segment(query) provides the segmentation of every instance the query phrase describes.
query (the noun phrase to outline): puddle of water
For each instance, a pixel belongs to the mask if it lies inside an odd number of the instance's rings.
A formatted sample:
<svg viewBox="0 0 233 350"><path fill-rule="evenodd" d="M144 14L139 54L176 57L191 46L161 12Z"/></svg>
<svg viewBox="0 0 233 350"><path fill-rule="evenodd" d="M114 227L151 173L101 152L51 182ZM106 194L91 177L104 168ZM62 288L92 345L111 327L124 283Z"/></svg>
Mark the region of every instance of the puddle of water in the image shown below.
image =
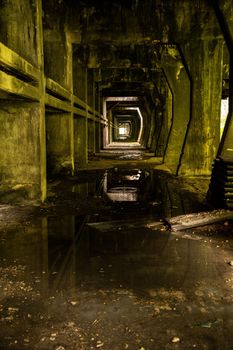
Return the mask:
<svg viewBox="0 0 233 350"><path fill-rule="evenodd" d="M8 306L24 311L22 324L29 329L40 345L33 345L35 349L54 349L55 343L50 338L52 334L58 334L59 324L63 335L66 324L78 324L84 331L88 328L93 336L87 332L87 342L106 329L105 342L110 341L116 332L116 343L114 348L111 344L106 345L106 349L119 349L119 333L124 340L126 327L133 328L132 349L137 348L134 335L139 331L145 348L150 348L149 340L160 334L160 349L169 330L168 344L173 330L180 329L173 335L182 334L182 349L192 348L192 344L198 344L199 349L212 349L200 346L197 336L194 343L189 343L193 334L185 336L185 332L190 332L199 325L221 326L224 318L228 318L228 330L232 328L233 320L232 316L233 303L231 286L233 284L231 267L225 262L231 260L231 253L206 237L202 239L192 239L191 233L182 236L166 231L159 220L161 217L184 213L185 203L181 193L171 191L166 181L160 179L159 174L151 170L133 169L114 169L85 182L85 177L74 184L72 179L71 191L74 195L91 200L98 197L99 205L92 211L78 215L56 215L38 218L2 235L0 242L1 264L0 283L3 287L0 296ZM12 319L10 329L7 318L2 321L5 327L0 336L12 329L19 326L18 319ZM48 344L41 340L49 327ZM67 347L71 338L75 339L76 330L72 337L60 343ZM35 326L44 330L37 338ZM106 323L98 329L96 325L104 319ZM133 200L129 200L129 193L138 195ZM24 348L18 339L18 350ZM89 342L83 349L91 349ZM109 194L121 194L112 198ZM28 315L34 315L31 323ZM130 342L129 337L122 346ZM22 338L29 337L30 331ZM10 343L8 338L5 343Z"/></svg>
<svg viewBox="0 0 233 350"><path fill-rule="evenodd" d="M105 198L106 198L113 202L140 202L148 197L149 191L147 187L147 181L151 174L147 171L139 169L122 169L116 168L112 170L105 173L103 183L103 189Z"/></svg>
<svg viewBox="0 0 233 350"><path fill-rule="evenodd" d="M101 225L87 225L88 217L82 216L67 216L43 218L39 225L27 227L12 234L9 240L1 243L2 262L6 261L10 265L18 265L27 266L27 278L29 282L35 284L42 294L52 294L56 291L66 291L77 289L93 289L97 290L104 289L124 288L131 291L137 295L149 298L156 297L157 290L166 289L180 290L187 296L193 293L196 287L200 284L211 283L217 289L221 287L223 277L219 275L219 271L225 264L222 255L224 251L206 243L202 240L190 240L187 236L183 238L165 231L159 223L155 226L147 225L144 221L126 222L122 225L116 222L110 225L110 231Z"/></svg>

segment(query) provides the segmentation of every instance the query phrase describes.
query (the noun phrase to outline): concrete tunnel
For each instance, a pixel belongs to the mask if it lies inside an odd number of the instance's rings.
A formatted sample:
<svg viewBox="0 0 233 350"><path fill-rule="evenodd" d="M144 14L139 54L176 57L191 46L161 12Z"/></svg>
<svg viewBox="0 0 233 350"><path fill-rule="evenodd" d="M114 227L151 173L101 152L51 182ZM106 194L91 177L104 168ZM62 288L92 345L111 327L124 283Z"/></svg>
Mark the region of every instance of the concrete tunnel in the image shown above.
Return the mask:
<svg viewBox="0 0 233 350"><path fill-rule="evenodd" d="M211 175L213 161L221 159L224 164L231 158L230 120L231 116L231 83L230 75L232 39L231 7L227 1L200 1L194 7L190 1L171 2L165 5L162 1L148 1L144 4L133 1L117 1L112 3L88 1L54 1L29 3L25 0L13 9L11 1L3 1L1 8L1 116L2 120L1 143L1 183L7 188L22 186L29 198L45 200L47 175L66 171L73 174L88 163L88 156L113 147L128 147L130 142L156 157L162 158L162 162L176 175ZM118 133L125 128L129 131L126 138ZM230 111L227 124L224 130L227 107ZM221 101L225 106L225 115L221 117ZM223 202L228 202L217 185Z"/></svg>
<svg viewBox="0 0 233 350"><path fill-rule="evenodd" d="M180 324L176 333L163 313L187 303L186 286L183 291L177 283L184 277L187 266L194 272L194 282L199 286L210 278L213 283L216 270L206 267L205 273L195 261L197 255L204 265L206 253L209 259L207 265L213 263L213 246L204 247L199 243L185 243L185 235L177 252L170 231L160 222L166 217L173 226L177 216L209 211L222 218L221 223L209 228L210 232L232 233L233 181L233 6L231 0L18 0L0 0L0 7L0 203L0 226L2 233L2 276L0 282L5 288L0 301L3 329L0 333L0 349L96 349L163 349L177 342L184 350L194 346L200 349L213 349L213 343L217 341L218 349L229 349L233 335L230 331L226 338L212 341L201 330L188 336ZM92 275L105 274L106 269L97 260L102 259L109 267L114 265L117 254L122 254L123 274L116 269L110 280L120 279L118 285L104 282L103 293L109 303L113 301L116 290L124 288L129 299L142 298L143 308L147 306L144 298L158 298L168 306L154 306L164 323L162 328L152 325L141 336L141 340L125 339L119 327L120 346L116 334L108 339L102 328L98 330L104 340L99 340L93 329L89 334L85 325L85 292L89 293L87 305L91 305L94 295L98 300L93 312L101 310L99 295L101 280L92 280ZM69 307L79 305L79 319L63 321L64 337L58 338L59 328L57 320L52 323L36 305L35 309L47 320L47 331L35 320L37 333L31 331L30 317L26 320L22 338L15 316L22 306L16 302L16 291L9 294L13 264L18 278L24 278L28 266L40 275L37 279L41 295L62 290L67 297ZM215 310L218 314L213 321L213 312L206 321L204 315L194 316L194 324L210 324L209 328L222 327L224 316L230 329L233 319ZM64 292L65 285L80 289L80 301ZM230 264L232 251L223 247L222 257ZM139 311L135 308L131 316L129 310L132 306L128 300L126 317L133 323L131 317ZM88 279L97 289L82 289ZM162 261L171 256L170 267L164 268ZM230 280L227 264L221 271ZM157 253L151 265L146 259ZM107 310L105 322L114 316ZM140 295L140 282L145 284L144 292ZM20 235L9 237L8 233L18 231ZM7 322L11 322L12 332L7 331ZM93 321L95 327L99 321L96 313ZM139 253L140 259L136 259L133 248ZM119 310L123 311L121 294ZM210 298L204 307L212 306ZM107 326L117 327L113 320ZM164 238L160 237L159 231L165 231ZM52 314L52 306L48 302L47 306ZM157 344L153 332L159 335ZM155 232L156 236L150 237L149 232ZM19 299L27 294L26 288ZM164 335L165 327L171 330ZM75 278L77 270L81 277ZM68 332L73 340L68 341Z"/></svg>

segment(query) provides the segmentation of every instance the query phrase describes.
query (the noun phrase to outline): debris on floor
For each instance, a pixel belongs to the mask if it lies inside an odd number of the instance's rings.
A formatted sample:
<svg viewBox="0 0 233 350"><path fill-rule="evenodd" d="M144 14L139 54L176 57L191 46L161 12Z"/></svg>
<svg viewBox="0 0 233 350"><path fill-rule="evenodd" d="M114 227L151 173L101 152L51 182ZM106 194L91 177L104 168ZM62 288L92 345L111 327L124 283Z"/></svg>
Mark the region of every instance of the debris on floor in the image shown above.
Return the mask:
<svg viewBox="0 0 233 350"><path fill-rule="evenodd" d="M219 222L223 222L227 220L232 220L233 218L233 211L221 209L222 210L216 210L205 212L193 213L185 215L181 215L176 217L168 218L165 219L165 222L169 227L172 231L178 231L201 226L210 225Z"/></svg>

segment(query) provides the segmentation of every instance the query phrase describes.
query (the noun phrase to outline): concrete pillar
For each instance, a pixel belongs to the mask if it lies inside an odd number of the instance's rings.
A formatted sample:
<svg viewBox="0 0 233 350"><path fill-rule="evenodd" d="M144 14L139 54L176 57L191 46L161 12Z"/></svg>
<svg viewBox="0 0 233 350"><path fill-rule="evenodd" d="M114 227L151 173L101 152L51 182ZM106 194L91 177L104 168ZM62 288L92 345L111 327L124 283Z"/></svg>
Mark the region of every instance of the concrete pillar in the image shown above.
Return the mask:
<svg viewBox="0 0 233 350"><path fill-rule="evenodd" d="M73 122L72 117L70 113L60 114L46 113L46 132L47 154L47 167L48 175L65 174L73 174L72 164L70 136L71 125Z"/></svg>
<svg viewBox="0 0 233 350"><path fill-rule="evenodd" d="M64 13L60 16L51 16L52 8L48 7L51 6L45 2L44 6L45 16L48 15L50 21L49 25L45 23L43 36L44 42L44 68L46 77L53 79L55 81L68 90L70 90L72 86L72 69L71 71L72 54L71 41L70 36L66 27Z"/></svg>
<svg viewBox="0 0 233 350"><path fill-rule="evenodd" d="M19 196L43 201L46 197L46 162L45 139L45 114L44 109L45 93L43 49L42 14L41 1L32 2L28 0L22 0L19 5L12 1L6 1L1 9L1 20L3 31L0 35L4 34L3 42L15 52L38 68L39 72L38 82L38 91L37 102L30 102L27 100L16 100L14 96L5 100L2 99L0 105L0 120L1 124L0 137L0 170L1 184L8 189L17 190Z"/></svg>
<svg viewBox="0 0 233 350"><path fill-rule="evenodd" d="M226 44L229 51L230 58L229 77L229 112L224 131L222 137L220 145L218 151L218 157L221 157L225 159L229 159L233 160L233 13L232 2L228 0L224 0L220 3L215 1L213 5L215 10L216 16L218 20L223 33Z"/></svg>
<svg viewBox="0 0 233 350"><path fill-rule="evenodd" d="M98 71L96 70L94 70L94 93L95 109L100 115L101 113L101 105L100 92L98 82ZM99 152L101 148L101 139L103 136L101 133L101 123L98 121L96 121L95 126L95 152Z"/></svg>
<svg viewBox="0 0 233 350"><path fill-rule="evenodd" d="M39 91L40 95L39 108L38 112L39 114L38 119L39 117L39 166L38 164L40 175L40 198L43 202L46 198L47 194L47 187L46 164L46 142L45 119L45 87L44 64L44 60L43 39L43 35L42 12L42 0L36 1L36 16L37 38L37 45L38 65L40 72Z"/></svg>
<svg viewBox="0 0 233 350"><path fill-rule="evenodd" d="M88 112L86 109L86 116L81 116L75 115L74 124L74 162L76 172L80 167L84 167L87 164L88 160L88 120L87 118ZM80 64L76 55L74 55L73 62L73 82L74 94L78 97L84 102L88 101L87 100L87 68Z"/></svg>
<svg viewBox="0 0 233 350"><path fill-rule="evenodd" d="M73 135L74 134L73 127L73 114L72 112L64 114L56 113L53 114L49 111L46 115L46 126L47 148L47 165L48 173L54 175L59 173L74 174L74 158ZM58 27L54 25L55 30L45 30L44 42L45 72L46 76L57 82L71 93L73 92L72 65L72 45L69 35L66 31L64 25Z"/></svg>
<svg viewBox="0 0 233 350"><path fill-rule="evenodd" d="M212 172L211 180L207 197L218 207L222 207L233 208L232 191L232 184L231 177L233 162L233 122L232 124L233 116L233 45L233 15L232 2L228 0L224 0L220 2L214 0L212 3L215 13L217 19L221 28L230 56L229 79L229 112L217 154L213 167Z"/></svg>
<svg viewBox="0 0 233 350"><path fill-rule="evenodd" d="M95 110L95 100L94 91L95 93L94 86L94 74L93 69L88 69L87 72L87 103L89 107L93 110ZM91 155L95 153L95 122L93 119L89 119L88 122L88 151L89 155ZM93 117L94 118L95 118L94 114Z"/></svg>
<svg viewBox="0 0 233 350"><path fill-rule="evenodd" d="M166 63L166 60L163 66L164 72L171 88L173 97L173 115L172 124L170 132L167 146L165 151L164 160L165 164L170 168L172 172L176 174L178 169L181 154L183 145L185 138L187 125L190 117L190 81L186 70L181 60L176 60L178 61Z"/></svg>
<svg viewBox="0 0 233 350"><path fill-rule="evenodd" d="M96 122L95 125L95 151L97 154L100 150L100 134L101 126L99 122Z"/></svg>
<svg viewBox="0 0 233 350"><path fill-rule="evenodd" d="M109 143L109 126L108 124L103 126L103 148L106 148ZM103 116L106 122L108 123L107 112L107 102L106 98L101 99L103 100Z"/></svg>
<svg viewBox="0 0 233 350"><path fill-rule="evenodd" d="M168 143L169 133L172 125L173 109L173 98L172 93L168 84L166 82L166 90L163 92L163 96L165 96L164 100L161 106L160 105L160 109L159 113L161 113L161 128L158 137L155 151L155 155L158 156L163 157L166 149L167 141Z"/></svg>
<svg viewBox="0 0 233 350"><path fill-rule="evenodd" d="M86 131L86 119L83 117L75 117L74 122L74 150L75 168L76 172L79 168L85 167L87 163L87 146L86 142L87 138Z"/></svg>
<svg viewBox="0 0 233 350"><path fill-rule="evenodd" d="M152 148L154 135L155 135L155 123L155 109L154 107L151 111L148 107L149 111L150 117L148 124L149 124L148 130L149 129L148 139L147 143L147 147L150 151L154 152L156 150Z"/></svg>
<svg viewBox="0 0 233 350"><path fill-rule="evenodd" d="M41 134L37 131L40 130L40 123L41 111L39 103L16 102L12 101L1 101L0 106L0 121L1 125L0 132L0 140L1 144L0 151L0 168L1 184L6 186L6 189L11 188L18 191L24 198L39 199L45 196L45 188L42 188L42 183L45 182L41 178L40 140Z"/></svg>
<svg viewBox="0 0 233 350"><path fill-rule="evenodd" d="M191 116L180 160L179 174L192 175L210 175L213 160L217 153L220 135L220 110L221 96L222 74L221 63L222 65L222 49L223 45L221 40L195 40L187 44L184 49L184 54L188 65L192 83L191 110Z"/></svg>

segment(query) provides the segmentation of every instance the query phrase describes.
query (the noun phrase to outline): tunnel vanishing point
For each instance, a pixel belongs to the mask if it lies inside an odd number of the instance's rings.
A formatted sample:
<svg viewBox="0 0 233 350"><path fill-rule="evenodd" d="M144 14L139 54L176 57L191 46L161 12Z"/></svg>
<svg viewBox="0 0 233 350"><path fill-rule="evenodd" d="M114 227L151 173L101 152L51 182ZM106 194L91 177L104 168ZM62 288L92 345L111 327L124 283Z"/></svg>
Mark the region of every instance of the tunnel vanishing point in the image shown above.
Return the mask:
<svg viewBox="0 0 233 350"><path fill-rule="evenodd" d="M206 175L211 177L210 196L221 205L232 208L233 132L232 114L233 104L233 11L232 0L75 0L0 0L0 42L0 176L2 189L21 189L28 198L41 201L46 199L48 174L74 174L86 165L90 156L100 152L127 148L140 149L159 157L173 174L193 176Z"/></svg>

